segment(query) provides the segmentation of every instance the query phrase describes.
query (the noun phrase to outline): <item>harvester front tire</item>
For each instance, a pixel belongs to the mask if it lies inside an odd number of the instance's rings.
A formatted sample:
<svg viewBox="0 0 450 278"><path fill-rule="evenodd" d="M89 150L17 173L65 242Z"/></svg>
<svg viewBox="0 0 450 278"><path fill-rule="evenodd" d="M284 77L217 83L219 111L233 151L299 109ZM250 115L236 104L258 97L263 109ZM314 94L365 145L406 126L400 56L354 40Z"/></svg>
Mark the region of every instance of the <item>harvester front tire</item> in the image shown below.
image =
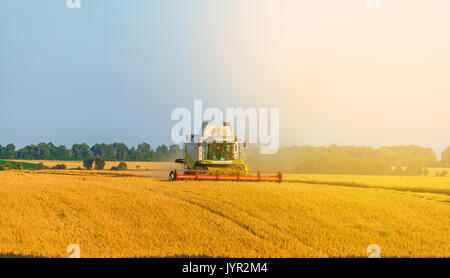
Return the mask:
<svg viewBox="0 0 450 278"><path fill-rule="evenodd" d="M171 181L175 181L176 179L176 175L175 171L171 171L169 175L169 180Z"/></svg>

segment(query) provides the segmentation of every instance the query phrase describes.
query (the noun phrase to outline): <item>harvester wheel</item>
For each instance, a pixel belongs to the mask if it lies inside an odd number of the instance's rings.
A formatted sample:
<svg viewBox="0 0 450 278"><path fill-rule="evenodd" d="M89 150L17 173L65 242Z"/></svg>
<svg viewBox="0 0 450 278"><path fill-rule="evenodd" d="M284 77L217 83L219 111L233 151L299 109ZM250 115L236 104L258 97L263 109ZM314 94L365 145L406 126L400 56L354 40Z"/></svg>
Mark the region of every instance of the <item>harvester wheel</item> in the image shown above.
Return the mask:
<svg viewBox="0 0 450 278"><path fill-rule="evenodd" d="M176 171L174 171L172 170L169 175L169 180L171 181L175 181L176 179Z"/></svg>

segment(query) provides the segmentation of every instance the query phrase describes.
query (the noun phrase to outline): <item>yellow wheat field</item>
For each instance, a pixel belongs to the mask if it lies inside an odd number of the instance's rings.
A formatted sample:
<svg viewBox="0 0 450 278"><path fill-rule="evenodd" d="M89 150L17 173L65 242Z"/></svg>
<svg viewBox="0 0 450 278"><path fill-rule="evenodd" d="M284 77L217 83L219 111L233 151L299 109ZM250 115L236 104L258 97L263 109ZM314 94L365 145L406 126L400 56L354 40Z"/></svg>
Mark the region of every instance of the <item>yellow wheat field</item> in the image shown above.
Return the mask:
<svg viewBox="0 0 450 278"><path fill-rule="evenodd" d="M449 231L450 227L450 179L404 177L399 181L395 177L296 175L288 175L286 183L185 182L171 182L121 173L88 171L47 171L12 171L0 172L0 256L22 256L67 257L66 249L69 244L79 244L82 257L164 257L171 256L252 257L366 257L368 244L379 244L382 257L450 257Z"/></svg>

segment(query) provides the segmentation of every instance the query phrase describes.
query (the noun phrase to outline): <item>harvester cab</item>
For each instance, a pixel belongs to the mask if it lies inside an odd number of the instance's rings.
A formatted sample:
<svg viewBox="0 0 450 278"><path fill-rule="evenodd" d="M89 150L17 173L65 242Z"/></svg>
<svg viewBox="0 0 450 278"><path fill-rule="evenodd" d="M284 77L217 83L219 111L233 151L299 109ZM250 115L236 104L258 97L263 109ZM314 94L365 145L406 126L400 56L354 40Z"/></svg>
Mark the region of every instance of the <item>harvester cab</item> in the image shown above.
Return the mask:
<svg viewBox="0 0 450 278"><path fill-rule="evenodd" d="M262 181L277 181L281 182L281 173L277 173L275 177L261 176L260 171L254 176L250 175L247 164L244 161L244 154L243 150L246 146L246 141L239 141L234 134L230 124L226 122L219 124L214 124L207 122L203 122L200 136L191 135L189 142L184 144L184 158L175 160L175 162L184 164L184 171L171 170L169 177L170 180L181 180L185 179L192 180L207 180Z"/></svg>

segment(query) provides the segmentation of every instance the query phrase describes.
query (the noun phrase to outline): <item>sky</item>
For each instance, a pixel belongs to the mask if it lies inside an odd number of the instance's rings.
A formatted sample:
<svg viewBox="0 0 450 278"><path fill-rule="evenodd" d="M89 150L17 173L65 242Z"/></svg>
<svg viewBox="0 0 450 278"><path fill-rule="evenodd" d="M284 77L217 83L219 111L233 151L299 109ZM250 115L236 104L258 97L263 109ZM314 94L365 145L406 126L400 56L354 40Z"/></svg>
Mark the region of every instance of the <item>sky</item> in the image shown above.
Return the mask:
<svg viewBox="0 0 450 278"><path fill-rule="evenodd" d="M415 144L433 148L439 154L450 142L450 0L381 0L381 9L368 9L365 0L277 0L178 1L174 0L81 0L81 9L68 9L64 0L0 0L0 144L5 145L12 142L18 147L41 142L70 145L74 143L123 142L131 146L146 141L153 146L171 143L171 130L175 122L170 117L174 108L183 107L193 109L194 99L201 99L206 107L280 108L280 146L301 145L366 145L370 146Z"/></svg>

